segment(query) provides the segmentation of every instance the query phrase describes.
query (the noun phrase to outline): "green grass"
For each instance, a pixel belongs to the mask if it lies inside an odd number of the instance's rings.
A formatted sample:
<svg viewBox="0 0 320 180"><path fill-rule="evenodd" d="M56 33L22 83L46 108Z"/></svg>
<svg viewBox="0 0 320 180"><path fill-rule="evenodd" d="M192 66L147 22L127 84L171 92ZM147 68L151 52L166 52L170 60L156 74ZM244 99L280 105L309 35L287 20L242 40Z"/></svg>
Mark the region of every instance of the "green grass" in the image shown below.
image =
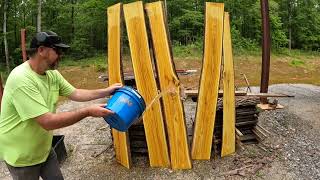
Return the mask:
<svg viewBox="0 0 320 180"><path fill-rule="evenodd" d="M296 67L300 67L305 65L305 62L301 60L297 59L292 59L289 64L291 66Z"/></svg>
<svg viewBox="0 0 320 180"><path fill-rule="evenodd" d="M78 66L82 68L87 68L85 67L93 66L95 67L97 72L105 72L107 67L106 64L106 56L104 55L97 55L99 56L88 58L76 60L72 58L68 57L66 57L61 60L59 65L62 67L69 66Z"/></svg>

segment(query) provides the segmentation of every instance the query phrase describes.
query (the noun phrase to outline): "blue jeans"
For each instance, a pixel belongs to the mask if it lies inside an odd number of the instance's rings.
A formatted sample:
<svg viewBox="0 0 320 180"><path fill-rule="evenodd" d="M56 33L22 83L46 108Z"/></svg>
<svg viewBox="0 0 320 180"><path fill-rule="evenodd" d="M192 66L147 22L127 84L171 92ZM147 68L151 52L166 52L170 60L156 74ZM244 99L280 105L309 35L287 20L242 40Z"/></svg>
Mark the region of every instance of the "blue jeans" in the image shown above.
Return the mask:
<svg viewBox="0 0 320 180"><path fill-rule="evenodd" d="M62 180L64 179L61 172L57 158L57 156L53 149L51 149L50 153L46 161L40 164L32 166L22 167L14 167L6 163L7 166L13 180L39 180L40 175L41 176L43 180Z"/></svg>

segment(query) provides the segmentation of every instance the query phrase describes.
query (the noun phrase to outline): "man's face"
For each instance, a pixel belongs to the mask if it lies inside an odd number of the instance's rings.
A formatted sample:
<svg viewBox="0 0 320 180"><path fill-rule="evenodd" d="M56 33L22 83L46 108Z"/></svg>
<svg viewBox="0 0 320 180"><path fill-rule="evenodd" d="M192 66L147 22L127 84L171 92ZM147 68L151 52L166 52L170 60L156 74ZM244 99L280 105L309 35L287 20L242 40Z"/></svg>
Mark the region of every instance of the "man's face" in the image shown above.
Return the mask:
<svg viewBox="0 0 320 180"><path fill-rule="evenodd" d="M52 70L57 69L58 65L62 55L62 53L61 49L59 49L55 47L43 47L42 55L45 61L47 62L48 70Z"/></svg>
<svg viewBox="0 0 320 180"><path fill-rule="evenodd" d="M50 62L49 66L49 69L52 70L57 69L58 67L59 62L62 56L62 50L58 48L54 47L49 48L51 49L51 55L49 52L49 61L50 59L49 64Z"/></svg>

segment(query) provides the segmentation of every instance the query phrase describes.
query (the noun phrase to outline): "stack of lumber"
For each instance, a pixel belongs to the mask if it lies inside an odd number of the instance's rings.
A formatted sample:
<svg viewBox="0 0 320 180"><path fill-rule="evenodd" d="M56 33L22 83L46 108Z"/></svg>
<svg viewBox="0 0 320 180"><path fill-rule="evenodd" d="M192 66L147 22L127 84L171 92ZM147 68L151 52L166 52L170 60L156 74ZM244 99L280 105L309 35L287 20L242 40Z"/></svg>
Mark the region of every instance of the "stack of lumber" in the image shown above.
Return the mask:
<svg viewBox="0 0 320 180"><path fill-rule="evenodd" d="M258 121L258 116L259 112L256 107L256 105L260 102L259 98L255 97L248 97L244 96L242 97L237 97L236 100L236 120L235 124L236 128L236 136L239 143L253 143L257 142L257 138L256 135L251 131L255 128ZM213 148L214 154L219 154L221 150L222 135L223 123L223 111L222 98L218 98L218 103L216 115L216 121L214 133L213 144Z"/></svg>
<svg viewBox="0 0 320 180"><path fill-rule="evenodd" d="M237 133L237 137L240 142L245 144L258 142L258 138L254 132L257 127L258 118L259 112L255 106L260 102L259 98L255 97L248 97L242 96L244 97L237 97L236 100L236 125L235 123ZM135 124L129 128L129 135L131 151L131 154L136 155L147 155L148 152L144 129L142 123L138 124ZM218 97L218 100L214 130L214 136L212 140L213 141L212 152L215 156L221 153L221 149L223 121L223 99ZM192 131L192 127L188 132L189 139L192 139L193 132Z"/></svg>

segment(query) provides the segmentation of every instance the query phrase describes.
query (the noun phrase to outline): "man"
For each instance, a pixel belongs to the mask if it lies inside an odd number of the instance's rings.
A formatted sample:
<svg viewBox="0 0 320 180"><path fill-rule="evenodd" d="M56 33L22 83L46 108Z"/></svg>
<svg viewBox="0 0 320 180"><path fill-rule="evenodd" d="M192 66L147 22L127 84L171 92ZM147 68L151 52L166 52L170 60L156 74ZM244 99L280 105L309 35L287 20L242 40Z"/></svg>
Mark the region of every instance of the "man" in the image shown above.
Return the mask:
<svg viewBox="0 0 320 180"><path fill-rule="evenodd" d="M55 113L56 105L59 95L66 96L70 99L76 101L87 101L108 96L121 86L121 84L115 84L107 88L103 89L92 90L76 89L64 79L60 73L55 69L59 62L63 50L69 48L69 46L61 42L61 38L55 32L50 31L37 33L30 43L29 56L29 60L18 66L11 72L6 82L2 101L0 121L0 159L4 159L13 179L33 180L37 179L41 176L44 180L51 179L58 180L63 179L58 163L56 155L51 146L53 134L52 130L68 126L77 122L88 116L97 117L104 117L114 113L102 107L105 105L95 105L87 107L70 112Z"/></svg>

